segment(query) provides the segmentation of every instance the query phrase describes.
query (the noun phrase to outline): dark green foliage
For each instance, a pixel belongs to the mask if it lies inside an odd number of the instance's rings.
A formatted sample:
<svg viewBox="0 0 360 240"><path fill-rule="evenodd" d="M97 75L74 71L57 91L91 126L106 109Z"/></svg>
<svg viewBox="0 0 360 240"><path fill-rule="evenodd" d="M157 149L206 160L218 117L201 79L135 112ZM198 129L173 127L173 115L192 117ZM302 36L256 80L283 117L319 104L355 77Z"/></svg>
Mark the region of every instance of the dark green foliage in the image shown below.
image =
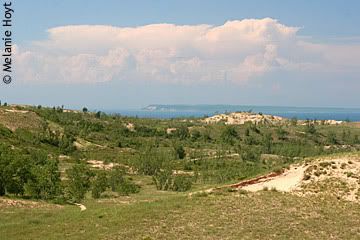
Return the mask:
<svg viewBox="0 0 360 240"><path fill-rule="evenodd" d="M145 175L149 175L151 176L156 174L162 167L165 162L169 160L169 155L163 152L159 152L152 148L147 148L140 156L135 162L135 165L139 172L140 173Z"/></svg>
<svg viewBox="0 0 360 240"><path fill-rule="evenodd" d="M222 131L221 136L221 141L224 143L228 144L233 145L235 141L238 137L238 134L234 126L226 126L224 130Z"/></svg>
<svg viewBox="0 0 360 240"><path fill-rule="evenodd" d="M187 127L185 126L180 126L180 127L176 129L176 131L172 134L176 137L182 140L184 140L189 137L189 131Z"/></svg>
<svg viewBox="0 0 360 240"><path fill-rule="evenodd" d="M162 190L166 191L170 190L175 191L182 192L190 190L192 185L192 178L188 176L178 175L174 176L172 171L170 167L165 169L158 172L153 176L153 180L158 190Z"/></svg>
<svg viewBox="0 0 360 240"><path fill-rule="evenodd" d="M173 177L172 176L172 170L169 168L167 168L163 170L159 170L153 177L153 180L158 190L170 190L172 186Z"/></svg>
<svg viewBox="0 0 360 240"><path fill-rule="evenodd" d="M337 140L335 132L332 131L328 133L327 138L327 142L330 144L337 144L338 141Z"/></svg>
<svg viewBox="0 0 360 240"><path fill-rule="evenodd" d="M60 183L61 183L59 170L58 167L58 160L48 159L46 156L46 160L40 164L37 164L31 168L31 177L25 185L25 190L27 194L35 198L38 198L46 200L55 198L61 194L61 188Z"/></svg>
<svg viewBox="0 0 360 240"><path fill-rule="evenodd" d="M60 142L60 133L57 131L53 131L49 128L46 126L44 126L44 128L43 132L40 133L39 138L42 143L44 143L49 144L53 146L58 147Z"/></svg>
<svg viewBox="0 0 360 240"><path fill-rule="evenodd" d="M133 193L137 193L140 191L140 187L126 178L125 177L125 171L123 168L117 167L113 169L112 169L110 173L110 177L109 181L112 191L119 193L121 195L128 195Z"/></svg>
<svg viewBox="0 0 360 240"><path fill-rule="evenodd" d="M210 132L207 128L203 133L202 136L203 141L206 142L210 142L212 140Z"/></svg>
<svg viewBox="0 0 360 240"><path fill-rule="evenodd" d="M1 167L2 171L1 176L4 187L6 192L10 194L23 195L24 191L24 184L30 179L31 175L31 162L27 156L24 156L14 152L10 152L11 155L2 154L0 161L2 166Z"/></svg>
<svg viewBox="0 0 360 240"><path fill-rule="evenodd" d="M99 119L101 118L101 113L102 115L101 111L97 111L99 112L96 112L95 117Z"/></svg>
<svg viewBox="0 0 360 240"><path fill-rule="evenodd" d="M247 138L250 134L250 129L247 127L245 130L245 136L247 136Z"/></svg>
<svg viewBox="0 0 360 240"><path fill-rule="evenodd" d="M184 159L186 155L186 153L184 147L182 145L176 144L174 147L175 154L177 159Z"/></svg>
<svg viewBox="0 0 360 240"><path fill-rule="evenodd" d="M255 133L258 134L260 134L260 130L257 125L257 124L251 122L247 125L249 125L249 129Z"/></svg>
<svg viewBox="0 0 360 240"><path fill-rule="evenodd" d="M7 137L11 137L12 133L12 131L5 127L3 127L0 123L0 136Z"/></svg>
<svg viewBox="0 0 360 240"><path fill-rule="evenodd" d="M13 119L19 122L17 129L12 131L0 124L0 142L6 145L5 149L0 148L0 195L7 194L46 199L62 197L64 193L72 201L80 201L90 189L94 198L100 198L108 183L112 190L124 195L139 191L139 187L131 181L124 170L117 173L108 172L96 170L96 176L91 173L86 177L70 177L66 174L62 174L61 187L56 184L59 174L57 156L66 154L60 160L61 172L74 166L75 162L90 160L97 160L127 165L131 168L133 173L153 176L157 189L181 191L185 191L192 182L203 183L228 183L266 173L277 168L282 168L284 164L290 164L295 158L321 155L358 149L360 130L353 124L345 124L340 126L318 125L318 122L308 121L305 127L296 124L272 125L270 123L258 124L247 123L243 125L205 124L197 119L186 120L172 119L147 119L127 117L114 114L110 116L100 112L85 114L68 111L63 111L63 107L48 108L24 107L22 109L34 112L43 127L21 128L21 121L26 121L26 114L19 114L19 119ZM74 146L75 140L87 143L77 150ZM171 135L166 133L167 128L177 128ZM84 179L83 184L72 184L77 187L69 187L71 182L80 182ZM44 153L30 154L40 148ZM130 123L134 124L134 129L125 127ZM335 145L330 148L323 148L327 144ZM268 153L275 156L262 155L260 159L261 153ZM181 171L191 171L180 176ZM78 186L80 190L78 196L75 191ZM341 145L351 145L347 148L339 147ZM336 143L332 137L336 136ZM51 178L55 180L44 181Z"/></svg>
<svg viewBox="0 0 360 240"><path fill-rule="evenodd" d="M91 186L92 196L94 198L100 198L102 193L106 190L109 185L106 171L98 171L96 175L92 182L92 188Z"/></svg>
<svg viewBox="0 0 360 240"><path fill-rule="evenodd" d="M82 111L84 112L82 113L87 113L88 111L87 107L83 107Z"/></svg>
<svg viewBox="0 0 360 240"><path fill-rule="evenodd" d="M192 186L192 178L188 176L187 176L177 175L179 176L175 176L173 180L172 190L175 191L180 192L184 192L190 190Z"/></svg>
<svg viewBox="0 0 360 240"><path fill-rule="evenodd" d="M276 130L276 133L279 140L286 140L288 135L288 132L283 129L282 127L278 127Z"/></svg>
<svg viewBox="0 0 360 240"><path fill-rule="evenodd" d="M266 133L263 137L263 141L262 141L264 152L265 153L271 153L272 145L272 141L273 141L272 137L270 133Z"/></svg>
<svg viewBox="0 0 360 240"><path fill-rule="evenodd" d="M248 146L243 146L241 152L241 159L245 161L254 162L255 162L259 161L260 157L260 153L256 150L258 149Z"/></svg>
<svg viewBox="0 0 360 240"><path fill-rule="evenodd" d="M191 139L192 141L196 141L201 138L201 134L200 131L196 130L193 130L191 133Z"/></svg>
<svg viewBox="0 0 360 240"><path fill-rule="evenodd" d="M352 144L360 144L360 138L356 133L353 137L352 142Z"/></svg>
<svg viewBox="0 0 360 240"><path fill-rule="evenodd" d="M66 172L68 180L67 183L66 190L66 194L68 199L73 202L80 202L84 199L86 192L90 189L91 185L91 178L93 174L90 170L87 165L83 164L75 164L72 168L67 170Z"/></svg>
<svg viewBox="0 0 360 240"><path fill-rule="evenodd" d="M145 137L157 136L158 134L158 132L156 128L151 128L146 126L140 125L136 125L135 127L136 135L140 136Z"/></svg>
<svg viewBox="0 0 360 240"><path fill-rule="evenodd" d="M341 137L343 142L346 143L351 142L351 134L350 130L343 130L342 133Z"/></svg>
<svg viewBox="0 0 360 240"><path fill-rule="evenodd" d="M5 145L0 145L0 195L4 195L6 193L10 194L23 195L24 193L31 197L45 199L53 199L61 193L60 184L60 175L58 169L58 160L50 159L44 151L34 151L30 154L14 150Z"/></svg>
<svg viewBox="0 0 360 240"><path fill-rule="evenodd" d="M64 134L61 138L60 142L59 143L59 148L61 152L61 153L65 154L69 154L75 151L76 149L76 147L74 145L75 138L74 137L70 135L66 135Z"/></svg>
<svg viewBox="0 0 360 240"><path fill-rule="evenodd" d="M248 145L257 145L258 143L258 142L254 136L252 135L250 135L244 138L244 140L245 144Z"/></svg>

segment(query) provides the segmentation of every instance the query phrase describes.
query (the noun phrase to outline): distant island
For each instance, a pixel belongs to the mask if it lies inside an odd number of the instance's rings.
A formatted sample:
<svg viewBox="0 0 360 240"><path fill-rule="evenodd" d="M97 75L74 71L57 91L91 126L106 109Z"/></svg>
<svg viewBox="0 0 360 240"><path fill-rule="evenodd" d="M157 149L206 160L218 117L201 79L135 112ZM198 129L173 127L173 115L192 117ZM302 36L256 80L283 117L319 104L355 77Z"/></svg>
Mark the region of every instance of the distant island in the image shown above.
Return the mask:
<svg viewBox="0 0 360 240"><path fill-rule="evenodd" d="M178 117L195 116L199 117L206 116L212 116L217 114L235 112L245 112L260 113L279 116L286 118L296 118L305 120L308 119L312 119L325 120L332 119L340 121L360 121L360 108L351 108L329 107L304 107L282 106L267 106L245 105L236 105L214 104L216 105L206 104L191 105L179 104L168 105L166 104L151 104L141 109L140 111L136 111L136 115L143 116L166 116L170 115L173 117Z"/></svg>

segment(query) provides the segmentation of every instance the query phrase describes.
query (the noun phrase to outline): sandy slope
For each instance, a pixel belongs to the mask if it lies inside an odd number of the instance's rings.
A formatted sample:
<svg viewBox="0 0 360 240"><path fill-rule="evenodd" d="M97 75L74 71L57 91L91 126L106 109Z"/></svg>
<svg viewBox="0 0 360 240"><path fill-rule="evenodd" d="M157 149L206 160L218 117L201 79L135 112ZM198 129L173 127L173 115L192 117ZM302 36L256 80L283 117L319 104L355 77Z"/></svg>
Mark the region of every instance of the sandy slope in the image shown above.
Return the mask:
<svg viewBox="0 0 360 240"><path fill-rule="evenodd" d="M248 191L257 191L265 189L265 188L270 189L275 189L279 191L281 191L288 192L296 189L300 184L304 176L304 171L305 171L307 167L305 166L294 166L289 169L289 170L278 176L270 178L265 179L254 184L248 185L241 188Z"/></svg>

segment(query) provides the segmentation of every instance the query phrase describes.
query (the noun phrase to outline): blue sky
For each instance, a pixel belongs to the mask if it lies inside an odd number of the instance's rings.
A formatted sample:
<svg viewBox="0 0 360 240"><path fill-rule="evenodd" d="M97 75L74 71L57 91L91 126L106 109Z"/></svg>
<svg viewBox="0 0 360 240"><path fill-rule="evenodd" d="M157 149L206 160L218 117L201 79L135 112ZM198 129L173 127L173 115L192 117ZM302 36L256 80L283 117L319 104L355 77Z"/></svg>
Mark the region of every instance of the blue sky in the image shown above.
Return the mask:
<svg viewBox="0 0 360 240"><path fill-rule="evenodd" d="M360 107L360 82L357 62L360 58L360 27L359 1L264 1L231 1L130 1L34 0L15 3L14 31L17 48L14 83L8 86L1 85L0 94L3 101L47 105L63 105L77 109L85 105L94 109L112 109L135 108L155 103L168 104L239 104L262 105ZM193 44L198 38L205 36L208 41L197 45ZM174 32L180 32L181 41L169 36ZM114 42L110 39L116 35L122 41ZM251 45L250 35L257 44ZM191 29L182 29L182 25L188 25ZM129 33L123 33L124 28L130 28ZM89 25L85 27L72 28L77 25ZM86 74L94 69L91 73L96 79ZM147 46L150 38L154 43ZM117 66L108 62L117 61ZM134 35L144 38L143 42ZM256 19L253 21L242 21L247 19ZM164 23L173 24L151 26ZM93 25L103 25L96 29ZM149 32L160 36L150 36ZM102 34L105 40L99 39ZM71 66L63 66L70 62Z"/></svg>

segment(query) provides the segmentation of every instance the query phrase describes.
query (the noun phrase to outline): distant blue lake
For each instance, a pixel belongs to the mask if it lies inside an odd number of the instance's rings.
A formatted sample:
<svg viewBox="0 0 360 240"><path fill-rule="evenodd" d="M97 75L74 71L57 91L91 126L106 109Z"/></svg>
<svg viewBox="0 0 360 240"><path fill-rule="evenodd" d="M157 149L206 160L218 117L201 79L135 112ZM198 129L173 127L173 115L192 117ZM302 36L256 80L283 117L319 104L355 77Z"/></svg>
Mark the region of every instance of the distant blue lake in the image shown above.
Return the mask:
<svg viewBox="0 0 360 240"><path fill-rule="evenodd" d="M240 111L251 111L255 113L261 113L274 115L289 118L295 117L298 119L316 119L320 120L325 119L341 120L360 121L360 108L323 108L301 107L281 107L257 106L211 105L153 105L144 109L111 110L105 112L116 113L125 116L145 118L153 118L164 119L179 118L200 117L216 115L220 113Z"/></svg>

